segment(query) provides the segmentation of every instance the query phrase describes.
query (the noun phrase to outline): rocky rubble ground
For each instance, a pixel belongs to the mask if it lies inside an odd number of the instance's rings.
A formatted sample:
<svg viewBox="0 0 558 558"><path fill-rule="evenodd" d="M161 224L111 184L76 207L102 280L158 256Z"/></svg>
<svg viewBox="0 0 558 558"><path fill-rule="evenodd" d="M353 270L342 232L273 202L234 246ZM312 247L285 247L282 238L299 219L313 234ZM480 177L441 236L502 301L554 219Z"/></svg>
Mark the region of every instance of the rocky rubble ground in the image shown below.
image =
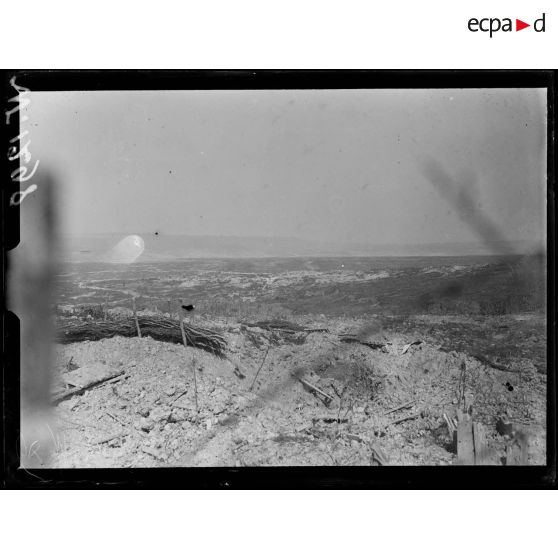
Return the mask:
<svg viewBox="0 0 558 558"><path fill-rule="evenodd" d="M546 378L528 359L509 361L509 370L495 369L467 353L443 349L437 338L398 329L380 330L366 321L339 319L304 324L305 328L329 330L286 334L230 322L219 323L227 339L230 360L218 358L201 350L142 338L115 338L57 346L57 388L66 389L71 372L83 366L99 365L124 374L57 404L52 467L121 467L307 465L448 465L456 463L455 449L445 417L455 418L462 387L476 419L485 425L492 462L499 465L509 439L497 433L495 425L504 416L529 436L529 464L542 464L545 460ZM342 342L346 335L357 337L357 342ZM245 378L234 372L237 363Z"/></svg>

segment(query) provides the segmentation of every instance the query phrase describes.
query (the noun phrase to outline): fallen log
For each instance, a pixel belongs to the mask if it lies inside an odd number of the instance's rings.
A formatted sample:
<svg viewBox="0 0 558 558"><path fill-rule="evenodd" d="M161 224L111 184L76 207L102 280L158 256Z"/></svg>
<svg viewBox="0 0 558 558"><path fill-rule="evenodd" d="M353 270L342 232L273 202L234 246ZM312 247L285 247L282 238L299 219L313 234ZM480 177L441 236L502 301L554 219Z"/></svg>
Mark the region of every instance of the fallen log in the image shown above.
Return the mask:
<svg viewBox="0 0 558 558"><path fill-rule="evenodd" d="M96 445L100 445L111 441L119 438L128 436L128 433L122 432L120 432L120 433L103 438L97 441L90 444L88 446L92 447Z"/></svg>
<svg viewBox="0 0 558 558"><path fill-rule="evenodd" d="M247 327L254 327L270 331L275 329L284 333L295 333L304 331L303 327L297 324L283 320L264 320L253 323L243 323L241 324Z"/></svg>
<svg viewBox="0 0 558 558"><path fill-rule="evenodd" d="M515 373L519 373L521 371L511 369L511 368L505 366L492 361L483 355L477 354L472 354L473 358L486 365L498 370L503 371Z"/></svg>
<svg viewBox="0 0 558 558"><path fill-rule="evenodd" d="M88 390L106 383L120 376L124 375L125 372L123 370L115 373L108 377L98 380L93 381L83 386L78 387L67 390L61 393L55 395L52 402L55 405L69 398L83 393Z"/></svg>
<svg viewBox="0 0 558 558"><path fill-rule="evenodd" d="M386 343L380 343L364 341L357 337L351 336L340 336L339 338L341 342L346 343L357 343L368 347L374 349L380 349L384 347Z"/></svg>
<svg viewBox="0 0 558 558"><path fill-rule="evenodd" d="M396 425L403 422L420 418L422 415L421 413L417 413L415 414L409 415L396 420L392 421L388 424L388 426L392 425Z"/></svg>
<svg viewBox="0 0 558 558"><path fill-rule="evenodd" d="M312 392L312 393L321 395L325 399L324 403L327 407L333 401L333 397L322 390L316 386L304 379L304 369L298 368L293 370L291 374L293 378L294 378L301 382L305 388Z"/></svg>
<svg viewBox="0 0 558 558"><path fill-rule="evenodd" d="M389 410L384 413L384 416L403 409L407 408L411 406L415 403L416 399L413 399L404 404Z"/></svg>
<svg viewBox="0 0 558 558"><path fill-rule="evenodd" d="M330 395L319 389L319 388L307 381L302 378L298 378L301 383L305 386L311 391L315 392L323 396L326 400L328 405L330 404L333 399Z"/></svg>
<svg viewBox="0 0 558 558"><path fill-rule="evenodd" d="M323 422L327 424L336 423L348 423L349 419L345 418L341 419L342 418L330 417L320 417L316 418L313 418L312 420L314 424L318 422Z"/></svg>
<svg viewBox="0 0 558 558"><path fill-rule="evenodd" d="M408 343L403 347L402 352L401 354L404 355L408 351L410 347L415 345L419 345L423 342L420 340L415 340L414 342Z"/></svg>

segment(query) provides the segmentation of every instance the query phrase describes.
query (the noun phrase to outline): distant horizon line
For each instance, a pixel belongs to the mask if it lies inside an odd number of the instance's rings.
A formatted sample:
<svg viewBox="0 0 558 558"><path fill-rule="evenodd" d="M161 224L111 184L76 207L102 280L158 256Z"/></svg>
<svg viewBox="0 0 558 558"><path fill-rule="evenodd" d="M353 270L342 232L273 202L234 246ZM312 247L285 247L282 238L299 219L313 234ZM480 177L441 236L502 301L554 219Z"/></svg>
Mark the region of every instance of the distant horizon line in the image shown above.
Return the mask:
<svg viewBox="0 0 558 558"><path fill-rule="evenodd" d="M405 254L389 255L385 254L379 255L314 255L252 256L222 256L217 255L199 256L183 256L160 259L154 259L142 260L141 257L130 264L124 265L167 263L175 263L183 261L202 260L278 260L301 259L312 259L316 260L323 259L374 259L381 258L385 259L428 258L498 258L511 257L522 258L534 255L527 253L463 253L459 254L439 253L433 253L429 254ZM67 258L62 260L69 264L87 264L96 263L122 265L117 262L110 262L103 260L91 260L83 259ZM542 255L546 258L546 253Z"/></svg>
<svg viewBox="0 0 558 558"><path fill-rule="evenodd" d="M72 238L77 239L91 237L125 236L136 235L143 237L157 236L162 237L182 237L207 238L261 239L272 240L294 240L310 242L318 242L324 244L345 244L375 246L430 246L435 245L439 246L450 245L510 245L524 243L537 244L542 243L546 244L547 240L542 238L530 239L497 240L447 241L403 242L393 242L371 243L364 240L350 240L346 241L320 240L312 238L290 236L237 235L209 234L172 233L138 232L108 232L106 233L86 233L77 235L71 234L61 234L60 238Z"/></svg>

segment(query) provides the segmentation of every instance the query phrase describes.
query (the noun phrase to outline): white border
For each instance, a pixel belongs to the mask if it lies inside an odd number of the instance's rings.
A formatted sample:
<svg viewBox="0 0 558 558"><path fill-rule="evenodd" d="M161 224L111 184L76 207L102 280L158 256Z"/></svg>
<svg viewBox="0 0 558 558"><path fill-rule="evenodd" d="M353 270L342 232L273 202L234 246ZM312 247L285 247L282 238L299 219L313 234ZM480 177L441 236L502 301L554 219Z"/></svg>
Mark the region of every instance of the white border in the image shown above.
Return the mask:
<svg viewBox="0 0 558 558"><path fill-rule="evenodd" d="M226 68L371 68L448 69L481 68L532 69L556 67L558 49L555 1L539 0L527 3L517 0L468 1L460 3L439 0L375 2L371 0L268 0L239 0L232 2L225 0L183 1L99 0L94 3L79 3L69 0L27 0L20 4L3 4L1 66L15 68ZM471 17L519 18L530 22L546 12L547 31L537 34L530 28L517 33L502 33L490 39L487 34L468 32L467 23Z"/></svg>

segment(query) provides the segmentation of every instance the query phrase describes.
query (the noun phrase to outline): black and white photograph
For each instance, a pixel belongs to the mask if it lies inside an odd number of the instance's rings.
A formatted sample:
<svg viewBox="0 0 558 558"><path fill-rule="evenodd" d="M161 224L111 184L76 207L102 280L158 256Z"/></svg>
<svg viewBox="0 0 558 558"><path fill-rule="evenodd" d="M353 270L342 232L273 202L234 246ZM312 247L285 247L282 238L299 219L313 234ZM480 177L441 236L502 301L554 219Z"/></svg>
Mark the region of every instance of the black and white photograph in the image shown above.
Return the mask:
<svg viewBox="0 0 558 558"><path fill-rule="evenodd" d="M313 86L311 71L302 87L251 88L249 80L241 87L158 87L156 71L148 89L33 88L21 74L11 78L14 99L7 110L20 132L7 153L17 179L10 203L19 210L19 245L9 252L8 307L20 320L20 465L40 476L40 469L100 469L358 467L395 467L395 475L409 467L547 466L548 335L547 234L548 88L518 86L422 85L420 78L401 88L378 81L376 86Z"/></svg>

